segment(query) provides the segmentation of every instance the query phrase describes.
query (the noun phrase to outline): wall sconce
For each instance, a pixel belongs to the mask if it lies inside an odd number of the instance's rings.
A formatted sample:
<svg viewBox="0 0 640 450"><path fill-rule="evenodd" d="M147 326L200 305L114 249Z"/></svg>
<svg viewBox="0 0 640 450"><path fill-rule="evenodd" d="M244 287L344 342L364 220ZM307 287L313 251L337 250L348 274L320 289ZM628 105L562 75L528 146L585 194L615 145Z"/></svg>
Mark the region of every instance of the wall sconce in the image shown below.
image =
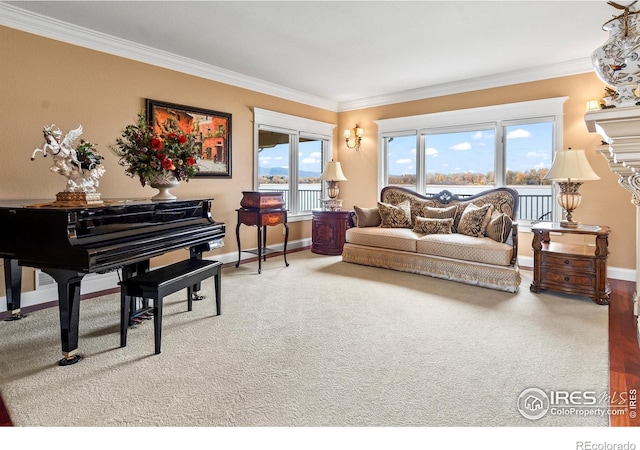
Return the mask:
<svg viewBox="0 0 640 450"><path fill-rule="evenodd" d="M338 193L339 195L338 181L345 181L347 180L342 171L340 162L336 162L332 160L326 164L323 172L320 177L320 179L327 182L327 193L330 199L326 200L322 200L323 206L326 209L333 211L340 210L342 206L342 200L337 199Z"/></svg>
<svg viewBox="0 0 640 450"><path fill-rule="evenodd" d="M594 172L587 159L584 150L578 149L574 150L570 149L556 152L551 169L544 177L544 179L558 182L560 190L556 198L558 203L566 213L566 219L560 222L560 227L571 228L576 228L581 224L572 220L572 212L578 207L581 202L581 194L579 194L579 188L584 181L597 180L601 178Z"/></svg>
<svg viewBox="0 0 640 450"><path fill-rule="evenodd" d="M353 145L348 144L351 137L352 130L344 130L344 136L347 148L354 149L357 151L359 151L363 134L363 129L356 124L353 130L354 138Z"/></svg>

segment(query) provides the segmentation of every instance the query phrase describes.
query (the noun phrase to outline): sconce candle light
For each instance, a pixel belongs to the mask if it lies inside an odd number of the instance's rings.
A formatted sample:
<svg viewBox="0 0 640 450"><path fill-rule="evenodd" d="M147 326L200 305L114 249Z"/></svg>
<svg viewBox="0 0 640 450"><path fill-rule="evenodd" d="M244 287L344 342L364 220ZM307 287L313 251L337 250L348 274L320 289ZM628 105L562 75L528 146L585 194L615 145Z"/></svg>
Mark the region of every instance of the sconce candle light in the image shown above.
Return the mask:
<svg viewBox="0 0 640 450"><path fill-rule="evenodd" d="M581 204L581 194L578 192L581 185L584 181L596 180L601 179L593 170L588 161L584 150L580 149L570 149L556 152L551 169L544 177L544 179L558 182L560 190L556 197L559 204L566 213L566 220L562 220L559 226L567 228L577 228L581 223L573 221L572 213Z"/></svg>
<svg viewBox="0 0 640 450"><path fill-rule="evenodd" d="M356 124L353 130L346 130L344 132L345 141L348 148L353 149L359 151L363 134L363 129ZM349 141L353 131L354 139L352 146Z"/></svg>

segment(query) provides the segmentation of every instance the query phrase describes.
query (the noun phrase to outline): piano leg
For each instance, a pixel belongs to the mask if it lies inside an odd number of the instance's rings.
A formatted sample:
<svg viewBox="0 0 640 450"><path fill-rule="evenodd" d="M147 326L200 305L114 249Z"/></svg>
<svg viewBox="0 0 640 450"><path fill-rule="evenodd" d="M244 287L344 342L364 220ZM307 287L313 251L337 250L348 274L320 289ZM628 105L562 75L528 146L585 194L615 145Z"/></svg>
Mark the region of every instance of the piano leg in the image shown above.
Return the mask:
<svg viewBox="0 0 640 450"><path fill-rule="evenodd" d="M129 317L130 317L129 326L136 325L143 318L151 318L149 305L147 299L139 299L136 297L129 297L130 312ZM148 272L150 268L150 262L148 259L139 262L126 265L122 268L122 279L125 280L131 277ZM138 306L138 301L140 301L140 306Z"/></svg>
<svg viewBox="0 0 640 450"><path fill-rule="evenodd" d="M198 293L201 289L201 284L202 283L198 282L191 291L192 295L191 296L191 301L201 301L207 297ZM190 247L190 258L195 259L202 260L202 252L196 247Z"/></svg>
<svg viewBox="0 0 640 450"><path fill-rule="evenodd" d="M19 320L27 316L20 313L21 303L21 284L22 268L18 265L18 261L15 259L4 258L4 267L5 285L7 309L11 316L5 320L10 321Z"/></svg>
<svg viewBox="0 0 640 450"><path fill-rule="evenodd" d="M58 365L65 366L74 364L83 359L78 353L79 308L80 304L81 281L85 274L74 270L43 268L42 270L54 278L58 284L58 294L61 334L61 343L63 356Z"/></svg>

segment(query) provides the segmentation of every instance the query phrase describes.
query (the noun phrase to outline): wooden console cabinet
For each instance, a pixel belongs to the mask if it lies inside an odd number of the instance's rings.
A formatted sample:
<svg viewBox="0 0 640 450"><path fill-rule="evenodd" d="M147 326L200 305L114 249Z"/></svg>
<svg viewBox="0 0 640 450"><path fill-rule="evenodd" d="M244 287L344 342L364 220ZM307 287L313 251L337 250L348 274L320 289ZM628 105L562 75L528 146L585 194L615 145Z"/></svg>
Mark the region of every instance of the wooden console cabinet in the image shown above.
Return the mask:
<svg viewBox="0 0 640 450"><path fill-rule="evenodd" d="M312 246L311 251L318 254L335 256L342 254L343 247L345 240L346 230L353 226L353 218L354 212L349 210L330 211L320 210L312 210Z"/></svg>
<svg viewBox="0 0 640 450"><path fill-rule="evenodd" d="M610 289L607 278L608 237L610 230L607 226L581 225L576 228L563 228L558 223L542 222L532 226L534 260L533 281L529 289L536 294L546 289L577 295L584 295L590 297L596 304L608 305L610 296ZM571 234L593 236L595 245L581 244L567 244L555 242L551 242L551 233Z"/></svg>
<svg viewBox="0 0 640 450"><path fill-rule="evenodd" d="M282 192L250 191L243 191L243 198L241 202L241 208L237 209L238 220L236 228L236 235L238 250L238 260L235 267L239 267L241 260L241 255L242 251L258 255L258 273L261 274L261 264L268 254L277 252L266 247L267 237L267 227L276 225L283 224L285 235L284 240L283 255L285 266L289 266L286 255L289 232L287 217L287 211L284 207L285 203ZM257 237L258 245L255 250L242 250L240 240L240 225L257 226Z"/></svg>

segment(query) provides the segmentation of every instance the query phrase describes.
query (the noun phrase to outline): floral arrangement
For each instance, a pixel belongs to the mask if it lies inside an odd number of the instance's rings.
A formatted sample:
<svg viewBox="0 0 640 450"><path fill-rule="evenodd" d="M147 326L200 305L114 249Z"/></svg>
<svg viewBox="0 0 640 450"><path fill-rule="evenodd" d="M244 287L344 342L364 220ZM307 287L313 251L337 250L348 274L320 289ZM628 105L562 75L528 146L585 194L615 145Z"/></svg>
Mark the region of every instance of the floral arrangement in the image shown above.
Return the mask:
<svg viewBox="0 0 640 450"><path fill-rule="evenodd" d="M159 124L162 131L159 135L154 131L154 127L148 124L145 113L141 112L138 116L138 122L125 128L121 137L116 140L116 145L111 147L114 152L120 156L119 164L123 166L127 175L131 177L138 177L143 187L159 176L172 175L178 181L182 180L187 181L199 171L196 161L200 154L202 142L196 133L183 131L176 122L171 120Z"/></svg>
<svg viewBox="0 0 640 450"><path fill-rule="evenodd" d="M101 162L104 158L101 154L97 152L93 143L80 139L79 144L76 148L76 153L77 163L80 169L87 170L91 170L103 163Z"/></svg>

